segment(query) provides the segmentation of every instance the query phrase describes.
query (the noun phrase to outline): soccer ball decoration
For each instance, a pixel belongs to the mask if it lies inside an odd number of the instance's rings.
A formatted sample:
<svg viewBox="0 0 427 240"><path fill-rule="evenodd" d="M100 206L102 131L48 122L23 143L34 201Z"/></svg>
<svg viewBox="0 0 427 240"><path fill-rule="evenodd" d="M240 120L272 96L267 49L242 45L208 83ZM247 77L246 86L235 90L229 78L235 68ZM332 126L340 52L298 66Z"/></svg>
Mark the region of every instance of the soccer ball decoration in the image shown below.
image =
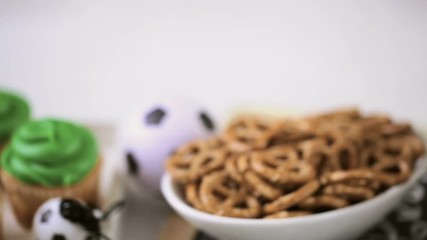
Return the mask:
<svg viewBox="0 0 427 240"><path fill-rule="evenodd" d="M91 208L79 200L68 198L54 198L45 202L37 211L33 220L34 233L37 240L98 240L105 239L110 239L101 232L101 222L107 219L112 212L123 205L123 201L116 204L105 213L103 213L99 210Z"/></svg>
<svg viewBox="0 0 427 240"><path fill-rule="evenodd" d="M195 102L181 99L170 99L146 104L139 109L134 115L122 124L120 133L120 137L123 154L126 159L126 167L127 183L133 181L138 189L132 188L135 191L141 191L145 186L149 188L150 192L159 193L160 187L160 180L164 170L165 161L171 153L179 147L184 144L195 139L207 138L213 134L216 126L209 112L204 108Z"/></svg>
<svg viewBox="0 0 427 240"><path fill-rule="evenodd" d="M93 211L83 203L73 199L68 199L54 198L44 203L38 210L35 215L33 224L36 237L39 240L80 240L97 239L96 237L101 235L99 220L95 215Z"/></svg>

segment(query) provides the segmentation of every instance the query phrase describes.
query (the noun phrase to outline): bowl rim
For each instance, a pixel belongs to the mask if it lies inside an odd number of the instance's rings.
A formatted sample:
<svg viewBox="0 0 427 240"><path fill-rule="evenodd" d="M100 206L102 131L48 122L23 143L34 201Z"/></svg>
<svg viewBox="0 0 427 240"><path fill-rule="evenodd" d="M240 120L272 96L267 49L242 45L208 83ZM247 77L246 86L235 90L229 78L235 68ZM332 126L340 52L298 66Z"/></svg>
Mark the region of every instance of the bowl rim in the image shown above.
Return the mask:
<svg viewBox="0 0 427 240"><path fill-rule="evenodd" d="M427 157L423 157L418 159L414 168L416 169L410 179L403 183L392 187L371 199L343 208L320 213L292 218L272 219L254 219L238 218L219 216L204 212L194 208L187 204L179 194L176 188L176 183L173 183L171 176L167 173L162 176L161 185L161 191L167 202L178 212L182 212L190 217L210 222L221 222L222 224L241 225L262 225L291 224L295 224L303 222L323 220L334 218L341 215L345 215L349 213L365 207L367 205L378 203L390 196L406 190L419 180L424 173L426 173L427 167Z"/></svg>

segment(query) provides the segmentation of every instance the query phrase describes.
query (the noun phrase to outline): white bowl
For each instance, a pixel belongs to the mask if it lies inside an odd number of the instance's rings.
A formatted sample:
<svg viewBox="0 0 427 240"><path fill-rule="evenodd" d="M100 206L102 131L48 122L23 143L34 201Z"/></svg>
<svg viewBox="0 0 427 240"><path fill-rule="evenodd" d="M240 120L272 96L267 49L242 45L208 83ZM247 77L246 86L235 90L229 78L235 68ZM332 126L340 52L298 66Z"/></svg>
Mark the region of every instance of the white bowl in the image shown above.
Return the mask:
<svg viewBox="0 0 427 240"><path fill-rule="evenodd" d="M399 204L407 191L422 175L425 172L427 160L421 158L417 163L416 171L408 181L400 185L392 187L383 193L370 200L348 207L323 213L306 216L284 219L246 219L223 217L202 212L190 206L183 200L182 195L168 174L165 174L162 179L162 192L167 201L175 211L197 228L210 235L222 240L337 240L354 239L358 237L381 220Z"/></svg>

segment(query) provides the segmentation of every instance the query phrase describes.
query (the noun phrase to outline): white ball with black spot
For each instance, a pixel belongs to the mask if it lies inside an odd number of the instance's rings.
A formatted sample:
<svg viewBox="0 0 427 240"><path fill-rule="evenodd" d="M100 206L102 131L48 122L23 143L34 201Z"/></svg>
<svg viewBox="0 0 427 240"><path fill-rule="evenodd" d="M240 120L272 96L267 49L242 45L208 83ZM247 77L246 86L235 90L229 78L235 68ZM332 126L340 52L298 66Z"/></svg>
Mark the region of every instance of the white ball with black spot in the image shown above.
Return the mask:
<svg viewBox="0 0 427 240"><path fill-rule="evenodd" d="M211 136L215 130L216 124L210 112L205 108L196 102L184 99L168 99L147 103L142 106L129 118L121 124L120 139L123 153L126 158L126 162L127 176L138 180L139 189L133 191L140 191L145 185L156 192L160 192L160 180L164 170L165 161L174 150L186 143L193 140L206 138Z"/></svg>
<svg viewBox="0 0 427 240"><path fill-rule="evenodd" d="M65 219L61 216L60 211L61 198L53 198L44 203L37 211L33 220L33 227L34 231L35 239L40 240L86 240L89 236L86 230L80 226L69 221Z"/></svg>

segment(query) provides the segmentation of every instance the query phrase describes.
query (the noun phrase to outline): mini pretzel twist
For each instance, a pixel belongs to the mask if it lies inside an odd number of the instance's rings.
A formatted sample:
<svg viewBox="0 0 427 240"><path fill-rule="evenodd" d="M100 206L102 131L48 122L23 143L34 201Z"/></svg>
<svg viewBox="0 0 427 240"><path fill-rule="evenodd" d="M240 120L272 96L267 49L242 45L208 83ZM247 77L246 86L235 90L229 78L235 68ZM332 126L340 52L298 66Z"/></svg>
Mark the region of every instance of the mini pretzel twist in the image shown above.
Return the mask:
<svg viewBox="0 0 427 240"><path fill-rule="evenodd" d="M207 139L201 140L196 140L196 142L200 142L198 141L204 142L206 149L213 150L213 149L222 150L226 149L226 142L219 136L215 137L212 137Z"/></svg>
<svg viewBox="0 0 427 240"><path fill-rule="evenodd" d="M339 183L351 181L356 180L372 180L376 178L375 176L375 172L369 169L352 169L354 170L341 171L337 171L329 173L326 174L321 177L320 180L323 185L327 185L335 183Z"/></svg>
<svg viewBox="0 0 427 240"><path fill-rule="evenodd" d="M373 132L379 132L379 130L382 127L391 123L391 121L389 117L384 115L374 115L366 117L365 117L355 121L355 124L363 129L364 133Z"/></svg>
<svg viewBox="0 0 427 240"><path fill-rule="evenodd" d="M300 156L299 155L300 160L304 161L310 164L311 164L318 169L323 169L327 165L332 165L328 162L328 157L330 154L330 150L326 144L326 141L325 141L321 139L312 139L314 140L309 140L302 142L298 145L296 146L297 150L298 151Z"/></svg>
<svg viewBox="0 0 427 240"><path fill-rule="evenodd" d="M215 172L210 174L203 179L200 188L200 202L203 210L222 216L246 218L253 218L258 216L261 210L260 205L256 198L249 195L246 192L238 183L232 181L225 172Z"/></svg>
<svg viewBox="0 0 427 240"><path fill-rule="evenodd" d="M406 159L411 161L418 158L424 154L425 152L425 147L423 142L420 138L413 134L408 135L395 137L388 140L387 139L388 147L389 147L393 149L395 153Z"/></svg>
<svg viewBox="0 0 427 240"><path fill-rule="evenodd" d="M316 166L320 164L323 166L317 168L320 169L320 173L331 172L331 171L351 169L358 167L359 163L358 143L362 142L358 140L354 140L347 138L340 133L334 132L325 132L320 135L321 140L314 140L310 142L300 144L302 149L303 147L303 152L307 152L308 160L309 162L313 162Z"/></svg>
<svg viewBox="0 0 427 240"><path fill-rule="evenodd" d="M245 173L245 179L250 186L253 190L255 195L264 197L266 199L273 200L277 198L282 195L282 191L266 180L259 176L255 173L252 171Z"/></svg>
<svg viewBox="0 0 427 240"><path fill-rule="evenodd" d="M383 157L387 158L387 157L391 158L398 159L410 162L413 160L413 151L410 145L402 139L400 138L393 138L385 140L381 150L385 156Z"/></svg>
<svg viewBox="0 0 427 240"><path fill-rule="evenodd" d="M410 134L402 138L404 142L409 145L411 149L413 154L412 155L412 159L417 159L422 156L425 152L425 145L423 141L418 137L414 134Z"/></svg>
<svg viewBox="0 0 427 240"><path fill-rule="evenodd" d="M359 168L363 168L367 169L369 168L371 169L384 158L384 154L382 151L382 146L381 149L377 149L372 147L370 147L361 151L360 154Z"/></svg>
<svg viewBox="0 0 427 240"><path fill-rule="evenodd" d="M206 211L214 213L220 210L222 204L227 200L238 194L241 189L238 184L230 180L225 172L221 171L211 173L203 178L200 187L200 201L203 205Z"/></svg>
<svg viewBox="0 0 427 240"><path fill-rule="evenodd" d="M272 214L272 213L287 209L293 206L298 204L298 203L314 194L319 188L320 184L317 180L313 180L307 183L297 190L291 193L286 194L280 197L274 201L270 203L265 204L263 208L264 212L268 214Z"/></svg>
<svg viewBox="0 0 427 240"><path fill-rule="evenodd" d="M377 180L376 180L359 179L355 180L351 180L347 182L346 183L350 186L366 187L371 189L376 192L376 191L380 189L381 185L381 183Z"/></svg>
<svg viewBox="0 0 427 240"><path fill-rule="evenodd" d="M220 206L218 211L215 214L222 216L232 217L245 218L254 218L258 217L261 211L261 207L259 202L255 197L245 194L240 193L233 196L225 200L225 202Z"/></svg>
<svg viewBox="0 0 427 240"><path fill-rule="evenodd" d="M365 200L373 198L375 194L375 192L371 189L365 187L353 186L347 185L342 183L338 183L336 184L329 185L325 187L324 186L323 193L325 194L332 195L345 198L345 199L354 200Z"/></svg>
<svg viewBox="0 0 427 240"><path fill-rule="evenodd" d="M356 120L360 118L361 118L361 114L359 110L355 108L347 108L345 109L341 109L334 111L324 113L308 117L306 118L309 120L313 122L348 122Z"/></svg>
<svg viewBox="0 0 427 240"><path fill-rule="evenodd" d="M251 161L251 165L254 171L256 171L258 174L274 183L301 184L305 183L314 178L315 178L316 174L315 170L313 166L309 164L304 162L298 161L296 152L292 149L288 148L274 148L265 152L255 153L252 156Z"/></svg>
<svg viewBox="0 0 427 240"><path fill-rule="evenodd" d="M244 182L244 175L247 171L251 170L250 165L249 158L250 158L249 154L241 154L237 155L234 155L229 158L225 163L225 170L229 175L234 180L240 183Z"/></svg>
<svg viewBox="0 0 427 240"><path fill-rule="evenodd" d="M410 133L412 130L411 125L407 123L397 123L399 124L393 123L389 123L391 124L386 124L380 127L380 131L383 136L388 137L404 134Z"/></svg>
<svg viewBox="0 0 427 240"><path fill-rule="evenodd" d="M372 115L374 116L369 116L361 119L357 121L353 124L357 127L362 130L361 131L363 135L362 143L362 147L376 147L378 143L381 143L381 139L383 136L382 131L381 133L381 128L391 123L391 121L389 117L382 115Z"/></svg>
<svg viewBox="0 0 427 240"><path fill-rule="evenodd" d="M204 175L218 169L222 167L226 156L226 152L222 150L216 149L210 149L209 145L202 141L196 141L185 146L181 148L175 153L169 159L166 164L166 169L172 176L176 181L183 182L195 181L200 179Z"/></svg>
<svg viewBox="0 0 427 240"><path fill-rule="evenodd" d="M407 161L399 160L388 159L384 159L384 160L374 166L375 176L376 174L376 179L386 186L392 186L401 183L405 181L410 178L411 172L410 166Z"/></svg>
<svg viewBox="0 0 427 240"><path fill-rule="evenodd" d="M270 119L252 116L247 116L245 117L237 118L229 125L223 137L228 144L229 150L233 152L246 152L252 150L266 148L276 131L280 126L279 122Z"/></svg>
<svg viewBox="0 0 427 240"><path fill-rule="evenodd" d="M300 208L308 210L329 209L336 209L345 207L349 205L348 201L342 198L336 196L330 195L321 195L317 196L313 196L308 198L304 200L300 203L298 205Z"/></svg>
<svg viewBox="0 0 427 240"><path fill-rule="evenodd" d="M315 135L315 130L310 122L306 121L289 120L285 120L279 124L277 133L274 134L272 140L272 145L276 146L277 145L290 144L295 143L313 138Z"/></svg>
<svg viewBox="0 0 427 240"><path fill-rule="evenodd" d="M200 200L199 193L199 185L194 182L189 182L185 187L185 195L187 202L197 209L200 210L204 211L204 209L203 205Z"/></svg>
<svg viewBox="0 0 427 240"><path fill-rule="evenodd" d="M335 142L331 147L331 155L333 159L333 162L337 165L339 169L347 170L356 168L359 164L358 160L359 158L357 150L355 146L347 141L343 140L342 140Z"/></svg>

